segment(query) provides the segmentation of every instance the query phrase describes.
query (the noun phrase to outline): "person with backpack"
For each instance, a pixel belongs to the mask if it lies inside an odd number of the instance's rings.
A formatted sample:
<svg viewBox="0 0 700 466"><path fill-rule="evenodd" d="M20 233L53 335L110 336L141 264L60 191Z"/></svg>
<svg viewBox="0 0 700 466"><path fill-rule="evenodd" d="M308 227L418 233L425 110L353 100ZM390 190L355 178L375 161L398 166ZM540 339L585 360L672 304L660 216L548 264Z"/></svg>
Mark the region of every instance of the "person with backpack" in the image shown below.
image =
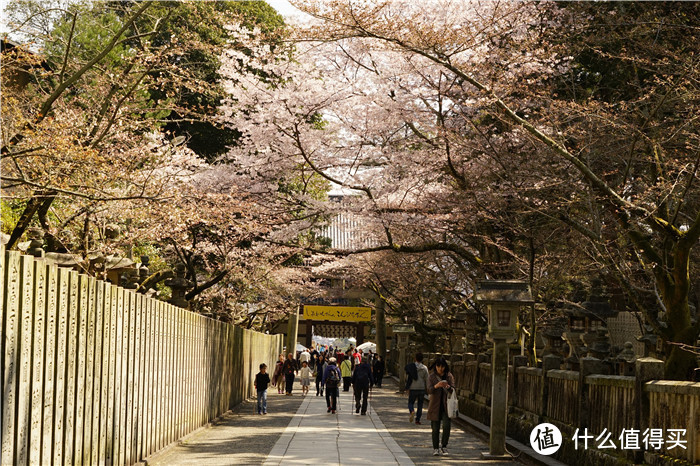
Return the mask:
<svg viewBox="0 0 700 466"><path fill-rule="evenodd" d="M352 375L352 380L355 399L356 414L361 411L361 415L366 415L368 404L367 400L370 386L373 382L372 370L368 362L368 357L364 356L360 364L356 366L355 370Z"/></svg>
<svg viewBox="0 0 700 466"><path fill-rule="evenodd" d="M336 358L331 356L323 377L322 385L325 386L326 392L327 412L335 414L337 409L337 402L339 394L339 390L338 389L341 378L341 373L339 369L336 365Z"/></svg>
<svg viewBox="0 0 700 466"><path fill-rule="evenodd" d="M415 414L415 423L419 425L422 414L424 398L426 392L429 375L427 367L422 364L423 358L423 354L419 351L415 356L415 361L407 366L407 373L410 377L410 382L407 377L407 388L409 391L408 403L409 415L409 422L413 423ZM414 405L417 400L417 409L414 414ZM411 366L409 373L409 366Z"/></svg>
<svg viewBox="0 0 700 466"><path fill-rule="evenodd" d="M343 382L343 391L348 392L350 388L353 371L352 365L351 358L345 358L340 364L341 374Z"/></svg>

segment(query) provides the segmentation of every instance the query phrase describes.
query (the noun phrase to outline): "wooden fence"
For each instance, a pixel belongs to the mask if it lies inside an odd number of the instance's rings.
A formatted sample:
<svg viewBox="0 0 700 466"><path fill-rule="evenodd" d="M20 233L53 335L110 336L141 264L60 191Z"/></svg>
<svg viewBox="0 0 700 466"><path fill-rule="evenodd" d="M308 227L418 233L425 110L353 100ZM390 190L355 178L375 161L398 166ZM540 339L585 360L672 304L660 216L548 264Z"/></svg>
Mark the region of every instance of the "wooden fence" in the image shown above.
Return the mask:
<svg viewBox="0 0 700 466"><path fill-rule="evenodd" d="M1 438L0 464L111 464L120 465L133 464L216 418L252 394L252 382L259 363L264 362L272 368L282 348L282 336L260 334L222 323L73 271L47 264L44 260L0 250L0 299L2 303L0 344Z"/></svg>
<svg viewBox="0 0 700 466"><path fill-rule="evenodd" d="M617 450L605 452L616 454L622 462L625 453L620 447L619 437L624 430L637 429L641 446L645 429L655 429L663 434L663 446L659 448L645 448L647 452L657 456L664 455L681 464L700 464L700 383L646 379L642 370L634 377L606 375L590 372L584 377L577 371L510 366L508 371L509 381L508 401L512 415L508 426L515 425L524 418L537 424L541 422L552 422L564 429L565 442L569 440L576 428L585 429L597 436L607 430L618 445ZM460 412L488 425L490 421L491 387L491 364L477 361L476 355L467 354L453 365L460 402ZM561 461L582 463L600 461L595 457L578 457L585 451L561 448L560 455L573 454L572 458L558 457ZM524 432L508 431L527 445L533 425L528 425ZM667 440L678 429L682 430L682 446L675 446ZM664 366L661 361L646 358L636 362L646 365ZM432 363L438 355L428 353L428 364ZM449 360L452 355L441 355ZM485 360L485 354L478 359Z"/></svg>
<svg viewBox="0 0 700 466"><path fill-rule="evenodd" d="M547 373L548 396L546 402L546 413L549 418L571 425L576 425L578 418L579 384L579 377L578 372L561 370L552 370Z"/></svg>
<svg viewBox="0 0 700 466"><path fill-rule="evenodd" d="M673 458L685 459L693 464L700 464L700 383L669 381L664 380L647 383L645 389L649 396L650 411L649 424L655 428L662 429L666 437L673 435L669 430L674 429L687 429L682 438L687 441L686 448L674 447L673 443L665 442L663 446L663 453Z"/></svg>

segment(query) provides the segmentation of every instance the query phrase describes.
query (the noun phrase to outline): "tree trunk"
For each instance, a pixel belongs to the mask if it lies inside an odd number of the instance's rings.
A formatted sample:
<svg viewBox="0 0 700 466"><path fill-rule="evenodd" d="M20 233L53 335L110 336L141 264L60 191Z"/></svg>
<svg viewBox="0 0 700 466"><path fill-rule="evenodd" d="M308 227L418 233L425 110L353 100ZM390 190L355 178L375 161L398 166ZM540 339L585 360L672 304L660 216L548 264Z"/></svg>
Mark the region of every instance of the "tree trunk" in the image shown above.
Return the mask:
<svg viewBox="0 0 700 466"><path fill-rule="evenodd" d="M375 309L376 341L376 353L381 356L382 360L386 360L386 326L385 307L385 303L381 296L377 296L377 304Z"/></svg>
<svg viewBox="0 0 700 466"><path fill-rule="evenodd" d="M665 366L665 378L675 380L689 380L693 371L697 366L697 356L693 353L682 348L679 344L692 346L696 344L698 336L698 328L691 323L689 304L689 297L690 283L689 268L690 248L681 241L674 249L674 262L672 272L666 275L660 288L662 298L666 307L667 334L664 339L667 355ZM657 282L661 278L657 274Z"/></svg>
<svg viewBox="0 0 700 466"><path fill-rule="evenodd" d="M527 343L527 354L529 363L531 367L537 367L536 340L537 334L535 305L533 302L530 306L530 334ZM535 249L533 237L530 235L529 242L530 253L529 276L530 285L531 287L534 279Z"/></svg>

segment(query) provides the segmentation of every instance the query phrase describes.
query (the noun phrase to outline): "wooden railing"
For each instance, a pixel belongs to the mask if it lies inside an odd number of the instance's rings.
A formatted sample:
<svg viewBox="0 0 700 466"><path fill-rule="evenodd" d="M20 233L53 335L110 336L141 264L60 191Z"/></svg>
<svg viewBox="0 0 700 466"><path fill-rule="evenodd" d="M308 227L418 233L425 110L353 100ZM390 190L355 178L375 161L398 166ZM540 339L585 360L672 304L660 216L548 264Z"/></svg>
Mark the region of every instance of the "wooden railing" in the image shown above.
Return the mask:
<svg viewBox="0 0 700 466"><path fill-rule="evenodd" d="M684 459L692 464L700 464L700 383L669 381L655 381L645 384L644 390L648 394L650 410L649 417L649 425L664 431L666 441L669 435L673 435L670 429L686 429L686 433L681 437L687 441L686 448L678 447L669 448L674 443L664 442L663 453L674 458Z"/></svg>
<svg viewBox="0 0 700 466"><path fill-rule="evenodd" d="M533 413L540 413L542 401L541 392L541 388L542 380L541 369L526 367L517 367L514 376L516 380L513 386L517 386L517 391L511 395L512 403L517 407Z"/></svg>
<svg viewBox="0 0 700 466"><path fill-rule="evenodd" d="M615 376L591 375L586 377L585 383L589 386L588 391L589 401L588 405L590 413L589 418L590 429L594 432L601 433L606 429L615 435L619 435L623 429L631 429L635 424L635 417L636 403L634 386L635 382L634 377Z"/></svg>
<svg viewBox="0 0 700 466"><path fill-rule="evenodd" d="M70 270L47 264L44 260L0 250L2 321L0 344L1 392L1 464L133 464L224 413L252 394L252 381L261 361L272 367L282 348L282 336L265 335L231 326Z"/></svg>
<svg viewBox="0 0 700 466"><path fill-rule="evenodd" d="M548 417L555 420L572 425L576 425L578 418L579 379L578 372L559 370L552 370L547 373L548 394L546 412Z"/></svg>
<svg viewBox="0 0 700 466"><path fill-rule="evenodd" d="M635 377L604 375L586 370L583 379L580 372L555 369L544 371L540 368L510 366L508 372L509 405L515 422L525 419L530 423L553 422L559 424L571 436L577 428L598 436L606 430L617 445L618 458L622 461L627 453L620 448L620 435L625 431L635 430L641 446L646 428L663 432L663 449L645 448L648 453L667 456L684 464L700 464L700 383L657 380L663 373L663 362L652 358L645 358L637 361ZM468 354L463 356L464 360L455 364L456 383L459 390L461 412L488 425L491 394L491 364L477 361L489 360L486 354L478 356ZM685 430L680 439L683 446L669 448L669 436L677 429ZM601 368L601 362L590 357L581 362ZM519 440L525 443L529 442L530 428ZM587 457L586 461L598 461L593 457ZM550 359L555 368L560 364ZM585 454L581 451L572 450L576 454ZM430 361L436 357L430 353ZM650 365L655 368L649 373ZM442 355L449 359L451 355Z"/></svg>

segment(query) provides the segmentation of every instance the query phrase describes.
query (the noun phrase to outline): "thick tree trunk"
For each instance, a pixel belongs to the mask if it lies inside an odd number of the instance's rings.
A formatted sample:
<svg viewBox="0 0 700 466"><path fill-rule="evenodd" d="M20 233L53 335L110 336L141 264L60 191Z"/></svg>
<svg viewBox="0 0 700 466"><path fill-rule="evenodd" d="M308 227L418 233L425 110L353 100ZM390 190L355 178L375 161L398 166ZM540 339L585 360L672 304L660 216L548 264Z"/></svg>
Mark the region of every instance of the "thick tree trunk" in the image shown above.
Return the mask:
<svg viewBox="0 0 700 466"><path fill-rule="evenodd" d="M671 274L666 275L660 287L661 295L666 307L667 334L665 340L667 355L665 367L665 375L667 379L680 380L690 380L692 372L697 366L697 356L693 353L682 348L679 344L692 346L696 344L698 336L698 328L692 325L689 306L689 297L690 283L689 268L690 248L680 242L674 249L674 262Z"/></svg>
<svg viewBox="0 0 700 466"><path fill-rule="evenodd" d="M665 375L667 379L678 380L690 380L693 371L697 366L697 356L693 353L682 348L678 344L694 346L697 340L697 330L690 324L689 315L687 293L683 302L666 302L667 310L667 320L670 336L665 340L667 355L665 366Z"/></svg>

